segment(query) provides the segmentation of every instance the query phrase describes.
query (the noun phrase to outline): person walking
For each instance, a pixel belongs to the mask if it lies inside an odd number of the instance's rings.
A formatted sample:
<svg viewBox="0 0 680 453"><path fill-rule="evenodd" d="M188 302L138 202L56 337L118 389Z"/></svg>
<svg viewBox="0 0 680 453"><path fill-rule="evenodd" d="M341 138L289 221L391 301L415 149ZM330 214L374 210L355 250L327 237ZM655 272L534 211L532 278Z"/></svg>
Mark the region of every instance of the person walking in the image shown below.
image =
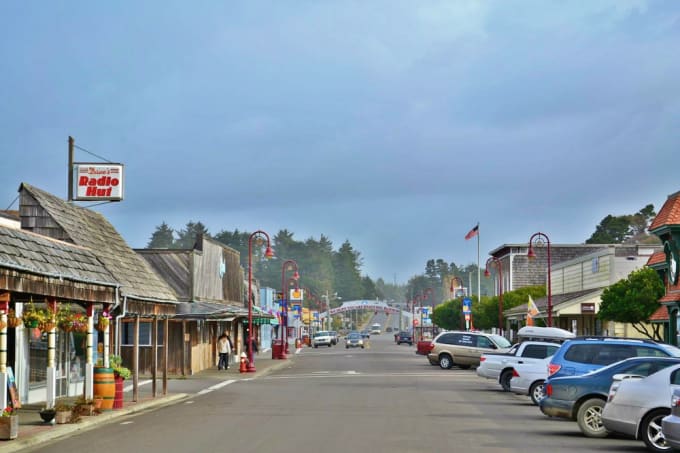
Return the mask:
<svg viewBox="0 0 680 453"><path fill-rule="evenodd" d="M218 344L217 342L219 357L218 366L218 370L227 370L229 367L229 354L231 353L232 349L231 341L228 336L226 332L222 332L224 333L218 338Z"/></svg>

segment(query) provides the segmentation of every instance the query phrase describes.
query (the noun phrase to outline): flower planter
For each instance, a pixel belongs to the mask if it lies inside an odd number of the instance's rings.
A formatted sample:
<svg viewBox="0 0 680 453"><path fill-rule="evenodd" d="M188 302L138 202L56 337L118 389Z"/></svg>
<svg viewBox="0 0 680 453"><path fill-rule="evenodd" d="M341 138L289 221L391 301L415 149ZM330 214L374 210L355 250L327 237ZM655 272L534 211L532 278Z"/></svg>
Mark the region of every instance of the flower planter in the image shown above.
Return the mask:
<svg viewBox="0 0 680 453"><path fill-rule="evenodd" d="M64 424L69 423L72 413L71 411L57 411L55 415L55 422L58 424Z"/></svg>
<svg viewBox="0 0 680 453"><path fill-rule="evenodd" d="M124 387L124 379L116 374L115 377L115 396L113 404L114 409L123 409Z"/></svg>
<svg viewBox="0 0 680 453"><path fill-rule="evenodd" d="M39 412L39 413L42 420L46 423L50 423L55 417L56 411L53 409L44 409Z"/></svg>
<svg viewBox="0 0 680 453"><path fill-rule="evenodd" d="M0 417L0 439L5 440L15 439L18 435L19 421L19 417L16 415L5 417Z"/></svg>

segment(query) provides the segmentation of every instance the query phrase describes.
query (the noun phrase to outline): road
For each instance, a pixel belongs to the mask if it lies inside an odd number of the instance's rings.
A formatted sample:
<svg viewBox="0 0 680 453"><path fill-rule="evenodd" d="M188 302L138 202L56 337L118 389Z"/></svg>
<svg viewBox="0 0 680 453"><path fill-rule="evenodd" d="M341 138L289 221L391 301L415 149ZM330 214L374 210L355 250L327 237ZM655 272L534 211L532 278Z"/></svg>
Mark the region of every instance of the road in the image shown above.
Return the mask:
<svg viewBox="0 0 680 453"><path fill-rule="evenodd" d="M82 433L32 451L67 452L274 452L291 453L322 452L326 453L373 452L566 452L581 451L604 452L646 452L641 442L621 438L589 439L583 437L574 422L548 419L524 397L501 392L498 385L477 377L473 370L443 370L429 365L424 357L415 355L412 347L394 344L391 333L371 337L371 348L346 350L342 343L332 348L307 348L297 355L290 366L258 379L228 383L209 393L195 396L178 404L135 416L126 417L104 427Z"/></svg>

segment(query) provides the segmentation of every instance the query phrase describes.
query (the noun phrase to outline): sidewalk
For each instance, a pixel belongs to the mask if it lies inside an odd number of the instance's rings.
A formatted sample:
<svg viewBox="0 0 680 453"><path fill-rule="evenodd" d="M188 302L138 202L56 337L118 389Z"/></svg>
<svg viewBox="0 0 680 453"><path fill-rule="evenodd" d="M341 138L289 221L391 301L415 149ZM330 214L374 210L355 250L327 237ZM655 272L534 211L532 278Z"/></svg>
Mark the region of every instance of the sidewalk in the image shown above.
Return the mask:
<svg viewBox="0 0 680 453"><path fill-rule="evenodd" d="M152 387L149 383L139 386L139 396L138 401L132 401L132 387L131 383L126 382L124 398L124 405L122 409L104 412L98 415L90 416L82 416L77 423L57 424L44 423L40 417L39 412L44 407L44 403L24 404L18 411L20 423L18 437L12 440L0 440L0 452L7 453L23 450L79 432L95 428L99 426L116 420L124 416L174 404L187 398L194 397L195 393L190 394L173 391L173 384L186 380L215 380L224 381L229 380L252 379L264 376L275 370L289 366L293 363L296 352L293 346L287 360L272 360L271 355L271 350L264 351L255 357L256 372L246 373L239 373L239 363L231 364L229 369L225 371L218 371L216 367L202 371L191 376L174 377L168 379L168 391L167 395L162 395L162 380L157 380L157 398L152 398ZM148 377L140 377L139 382L149 381Z"/></svg>

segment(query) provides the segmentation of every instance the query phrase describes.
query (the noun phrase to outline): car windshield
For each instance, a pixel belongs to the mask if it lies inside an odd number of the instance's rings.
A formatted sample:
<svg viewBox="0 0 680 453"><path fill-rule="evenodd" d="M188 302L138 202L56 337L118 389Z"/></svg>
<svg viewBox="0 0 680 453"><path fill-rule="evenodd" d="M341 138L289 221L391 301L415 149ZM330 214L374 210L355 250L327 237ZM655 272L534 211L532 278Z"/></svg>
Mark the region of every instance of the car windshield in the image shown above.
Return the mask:
<svg viewBox="0 0 680 453"><path fill-rule="evenodd" d="M497 335L490 335L491 338L494 342L499 348L508 348L512 346L512 344L504 337Z"/></svg>
<svg viewBox="0 0 680 453"><path fill-rule="evenodd" d="M329 336L329 332L325 331L320 331L316 333L315 332L314 337L326 336Z"/></svg>
<svg viewBox="0 0 680 453"><path fill-rule="evenodd" d="M349 334L347 338L350 339L361 339L361 335L357 333L351 333L353 334Z"/></svg>

